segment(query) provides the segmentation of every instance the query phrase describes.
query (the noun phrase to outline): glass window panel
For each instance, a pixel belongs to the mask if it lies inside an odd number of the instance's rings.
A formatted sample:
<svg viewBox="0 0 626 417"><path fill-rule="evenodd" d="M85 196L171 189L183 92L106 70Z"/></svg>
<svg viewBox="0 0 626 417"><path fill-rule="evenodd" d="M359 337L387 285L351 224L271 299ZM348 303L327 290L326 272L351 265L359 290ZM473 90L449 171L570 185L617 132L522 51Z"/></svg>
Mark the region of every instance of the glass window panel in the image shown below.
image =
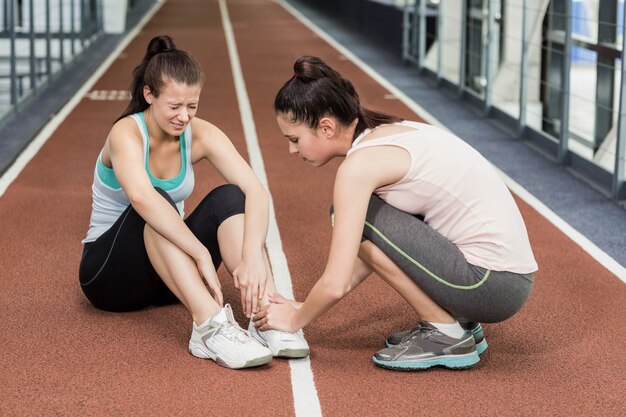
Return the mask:
<svg viewBox="0 0 626 417"><path fill-rule="evenodd" d="M455 84L460 83L460 53L462 45L462 7L459 7L455 0L445 0L439 2L439 8L441 15L442 28L440 32L442 37L440 44L442 48L441 59L441 76Z"/></svg>
<svg viewBox="0 0 626 417"><path fill-rule="evenodd" d="M499 64L493 80L492 101L494 106L515 118L519 116L521 68L522 40L523 29L522 24L523 11L523 0L510 0L501 3L501 10L496 10L495 14L497 21L495 30L499 33L500 47L496 47L498 58L494 58Z"/></svg>
<svg viewBox="0 0 626 417"><path fill-rule="evenodd" d="M598 41L598 20L599 0L574 0L572 3L572 33L574 37L579 37L594 43Z"/></svg>
<svg viewBox="0 0 626 417"><path fill-rule="evenodd" d="M596 52L577 47L572 47L572 59L570 77L570 112L569 117L570 143L570 149L590 159L593 157L593 144L595 127L597 74L596 67L597 56Z"/></svg>

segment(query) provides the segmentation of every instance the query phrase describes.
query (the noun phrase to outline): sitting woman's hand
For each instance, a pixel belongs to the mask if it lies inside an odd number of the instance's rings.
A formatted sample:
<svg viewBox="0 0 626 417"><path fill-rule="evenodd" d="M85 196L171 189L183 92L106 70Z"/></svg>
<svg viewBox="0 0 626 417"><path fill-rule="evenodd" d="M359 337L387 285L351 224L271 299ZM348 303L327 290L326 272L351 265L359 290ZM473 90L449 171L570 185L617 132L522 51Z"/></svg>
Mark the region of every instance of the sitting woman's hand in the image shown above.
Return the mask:
<svg viewBox="0 0 626 417"><path fill-rule="evenodd" d="M214 266L211 258L207 250L206 256L202 256L196 260L196 264L199 272L208 285L209 289L212 293L215 300L220 306L223 306L223 297L221 289L221 284L219 280Z"/></svg>
<svg viewBox="0 0 626 417"><path fill-rule="evenodd" d="M261 301L265 295L267 279L267 273L262 255L250 260L243 260L239 266L233 272L234 286L240 290L242 306L244 313L247 317L252 317L253 314L257 312Z"/></svg>

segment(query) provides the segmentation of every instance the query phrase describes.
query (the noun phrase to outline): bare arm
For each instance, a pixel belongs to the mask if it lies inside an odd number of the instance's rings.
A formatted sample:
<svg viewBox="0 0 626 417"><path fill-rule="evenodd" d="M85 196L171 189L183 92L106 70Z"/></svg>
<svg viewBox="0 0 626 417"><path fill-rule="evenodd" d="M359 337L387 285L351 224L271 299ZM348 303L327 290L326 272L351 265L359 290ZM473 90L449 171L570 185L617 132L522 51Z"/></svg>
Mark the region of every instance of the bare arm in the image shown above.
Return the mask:
<svg viewBox="0 0 626 417"><path fill-rule="evenodd" d="M351 282L351 288L353 289L360 285L364 280L370 276L373 271L374 270L370 267L359 258L357 258L355 262L354 269ZM269 294L269 300L271 303L282 304L288 303L292 305L295 309L300 309L303 304L304 303L284 298L281 294ZM255 318L255 321L258 321L258 318Z"/></svg>
<svg viewBox="0 0 626 417"><path fill-rule="evenodd" d="M365 218L370 197L375 188L371 178L367 179L368 173L359 166L343 164L338 171L333 196L335 222L327 265L322 275L314 285L302 306L294 315L292 321L293 330L301 328L323 314L353 289L356 283L352 280ZM358 188L352 184L359 184Z"/></svg>
<svg viewBox="0 0 626 417"><path fill-rule="evenodd" d="M336 177L333 197L335 214L335 223L329 255L325 271L313 287L299 310L291 309L284 305L271 305L259 314L259 323L267 317L267 323L259 329L274 328L287 331L294 331L305 326L324 313L362 282L372 271L357 258L358 252L370 198L376 188L398 181L407 172L410 162L408 153L400 148L384 147L378 147L361 150L345 160L339 169Z"/></svg>
<svg viewBox="0 0 626 417"><path fill-rule="evenodd" d="M204 158L210 161L225 179L229 183L236 185L241 189L246 198L245 202L244 233L243 239L242 262L233 272L235 283L240 290L245 313L249 314L256 310L259 299L263 298L267 278L263 256L263 250L268 229L269 213L269 195L248 164L237 151L228 137L215 126L202 120L194 119L194 134L199 140L194 139L194 146L198 145L193 157Z"/></svg>

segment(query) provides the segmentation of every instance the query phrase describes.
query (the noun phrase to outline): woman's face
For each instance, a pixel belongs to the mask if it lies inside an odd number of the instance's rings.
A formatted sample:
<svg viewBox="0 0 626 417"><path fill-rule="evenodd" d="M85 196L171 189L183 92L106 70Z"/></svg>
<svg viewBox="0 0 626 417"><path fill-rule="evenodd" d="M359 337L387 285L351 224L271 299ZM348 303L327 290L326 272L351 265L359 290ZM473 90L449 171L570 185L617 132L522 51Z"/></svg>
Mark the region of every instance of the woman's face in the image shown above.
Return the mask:
<svg viewBox="0 0 626 417"><path fill-rule="evenodd" d="M166 81L158 97L154 96L147 86L144 89L144 96L150 105L150 110L159 127L167 134L173 136L180 136L192 118L196 115L201 89L199 85L192 86L185 84L181 84L171 81Z"/></svg>
<svg viewBox="0 0 626 417"><path fill-rule="evenodd" d="M289 141L289 153L298 155L306 162L317 167L322 166L335 156L334 152L331 148L332 143L323 135L321 129L312 129L304 123L294 123L289 115L281 113L277 115L277 122L280 129Z"/></svg>

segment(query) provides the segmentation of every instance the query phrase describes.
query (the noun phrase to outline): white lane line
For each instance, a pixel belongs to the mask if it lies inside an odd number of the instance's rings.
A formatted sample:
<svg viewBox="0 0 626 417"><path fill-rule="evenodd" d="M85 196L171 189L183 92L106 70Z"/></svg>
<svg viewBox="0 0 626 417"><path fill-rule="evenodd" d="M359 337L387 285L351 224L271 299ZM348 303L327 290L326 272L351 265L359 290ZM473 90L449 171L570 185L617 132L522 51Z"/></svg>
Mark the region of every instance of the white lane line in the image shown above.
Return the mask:
<svg viewBox="0 0 626 417"><path fill-rule="evenodd" d="M220 0L219 4L237 96L245 138L250 159L250 165L264 186L269 190L269 186L259 145L251 107L240 63L233 31L225 0ZM313 417L322 415L309 358L294 360L289 360L293 396L294 400L295 415L301 417ZM266 245L274 274L277 289L284 297L293 298L293 291L287 261L282 249L282 245L275 214L272 198L270 197L269 227Z"/></svg>
<svg viewBox="0 0 626 417"><path fill-rule="evenodd" d="M523 187L503 172L496 168L509 188L523 200L537 211L608 270L614 274L621 280L626 283L626 268L566 222ZM383 77L367 64L338 42L296 9L283 0L274 0L317 35L360 68L368 75L401 101L414 112L430 124L449 130L440 121Z"/></svg>
<svg viewBox="0 0 626 417"><path fill-rule="evenodd" d="M108 69L113 62L130 42L139 32L143 27L161 7L164 1L158 0L152 8L141 20L136 27L127 34L121 42L102 64L98 68L86 82L54 117L48 122L38 134L22 152L4 174L0 178L0 197L5 193L7 189L52 135L56 130L83 98L92 87Z"/></svg>

